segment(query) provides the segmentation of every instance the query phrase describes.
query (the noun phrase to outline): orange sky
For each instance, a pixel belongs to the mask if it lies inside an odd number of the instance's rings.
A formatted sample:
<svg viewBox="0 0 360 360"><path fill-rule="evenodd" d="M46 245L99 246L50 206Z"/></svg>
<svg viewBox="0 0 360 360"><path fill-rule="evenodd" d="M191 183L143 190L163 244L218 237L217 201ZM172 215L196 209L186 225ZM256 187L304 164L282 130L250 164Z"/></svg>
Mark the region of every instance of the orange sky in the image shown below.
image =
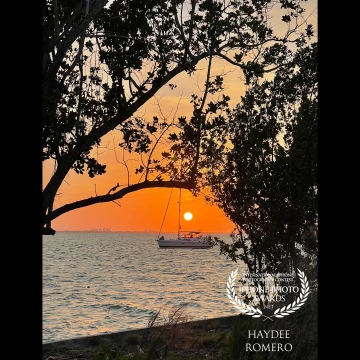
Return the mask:
<svg viewBox="0 0 360 360"><path fill-rule="evenodd" d="M53 221L52 226L56 231L67 230L87 230L95 228L109 228L114 231L159 231L165 212L171 189L145 189L127 195L122 199L116 201L122 206L120 207L112 202L94 205L72 211L61 216ZM95 195L94 189L96 184L97 194L106 194L118 181L120 185L127 182L125 167L117 163L113 149L113 141L117 144L120 138L117 132L113 131L104 137L102 145L108 144L109 149L99 149L97 157L100 163L108 165L106 174L91 179L86 175L79 175L71 171L62 185L53 207L56 208L68 203ZM202 69L206 69L206 61L202 60L196 68L200 70L190 77L185 74L178 75L171 83L177 83L177 89L171 90L166 86L157 93L157 100L153 98L139 110L137 114L147 119L151 119L153 115L160 116L157 101L159 102L164 115L172 116L181 97L177 116L190 116L192 109L189 99L192 93L198 93L203 84L205 75ZM234 227L231 221L227 219L221 210L216 206L207 204L202 195L195 198L188 190L182 190L181 223L183 230L190 229L199 229L209 233L231 232ZM216 59L213 64L212 74L227 73L224 78L225 93L231 97L230 106L234 106L239 101L245 90L240 71L222 60ZM177 232L179 189L174 189L165 221L163 227L163 232ZM43 186L47 183L53 171L53 164L50 160L43 163ZM306 7L310 12L315 9L317 5L316 1L310 1ZM193 219L189 221L184 220L183 215L187 210L193 214ZM132 175L130 183L138 183L138 176ZM316 11L310 21L316 26ZM118 147L117 153L119 159L122 155ZM133 166L138 163L133 161L128 163ZM135 157L131 155L127 155L127 159Z"/></svg>

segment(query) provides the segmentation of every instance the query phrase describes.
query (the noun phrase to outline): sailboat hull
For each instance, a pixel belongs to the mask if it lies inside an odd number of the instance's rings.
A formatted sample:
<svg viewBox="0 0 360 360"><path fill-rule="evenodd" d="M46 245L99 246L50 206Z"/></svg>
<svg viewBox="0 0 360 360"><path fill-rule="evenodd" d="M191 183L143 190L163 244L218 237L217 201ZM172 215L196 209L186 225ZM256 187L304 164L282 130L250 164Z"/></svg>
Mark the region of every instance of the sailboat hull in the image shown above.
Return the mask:
<svg viewBox="0 0 360 360"><path fill-rule="evenodd" d="M182 239L178 240L174 240L168 239L170 240L157 240L160 248L190 248L199 249L210 248L213 246L206 240L196 239L192 240Z"/></svg>

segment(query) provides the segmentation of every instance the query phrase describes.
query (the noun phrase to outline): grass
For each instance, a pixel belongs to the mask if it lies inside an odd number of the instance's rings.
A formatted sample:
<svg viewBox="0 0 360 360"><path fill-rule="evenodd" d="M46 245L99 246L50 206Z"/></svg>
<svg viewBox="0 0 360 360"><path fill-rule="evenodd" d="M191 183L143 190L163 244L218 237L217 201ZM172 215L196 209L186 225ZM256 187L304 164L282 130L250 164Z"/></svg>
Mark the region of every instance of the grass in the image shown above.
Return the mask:
<svg viewBox="0 0 360 360"><path fill-rule="evenodd" d="M167 312L161 311L156 312L149 320L148 327L125 336L120 340L101 344L99 339L93 340L87 349L76 349L55 353L44 354L44 360L51 354L57 360L185 360L284 360L317 360L317 294L311 294L304 306L288 317L271 321L265 321L244 315L198 322L187 322L189 318L185 311L184 307L173 309ZM245 352L246 344L255 342L261 343L276 342L284 343L291 342L293 351L289 352ZM248 330L272 330L278 330L282 329L290 330L290 339L248 339Z"/></svg>
<svg viewBox="0 0 360 360"><path fill-rule="evenodd" d="M226 331L214 331L212 332L207 334L201 335L198 342L200 346L207 348L217 347L218 346L222 344L226 344L227 336L228 335Z"/></svg>
<svg viewBox="0 0 360 360"><path fill-rule="evenodd" d="M131 334L127 336L126 336L124 340L126 346L135 346L140 345L141 341L141 336L137 334Z"/></svg>

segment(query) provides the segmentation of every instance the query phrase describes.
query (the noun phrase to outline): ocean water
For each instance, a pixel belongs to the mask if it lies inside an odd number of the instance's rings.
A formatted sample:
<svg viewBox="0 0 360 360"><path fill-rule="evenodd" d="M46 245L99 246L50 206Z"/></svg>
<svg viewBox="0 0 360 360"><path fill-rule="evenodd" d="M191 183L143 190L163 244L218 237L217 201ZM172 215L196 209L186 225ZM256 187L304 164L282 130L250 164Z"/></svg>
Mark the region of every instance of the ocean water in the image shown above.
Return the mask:
<svg viewBox="0 0 360 360"><path fill-rule="evenodd" d="M146 327L150 316L160 309L165 312L176 306L185 305L184 309L189 318L194 320L233 315L238 313L226 296L226 283L231 271L237 268L245 272L245 264L235 263L219 253L219 248L205 249L160 249L155 239L157 234L149 233L105 232L59 232L52 236L43 236L43 342L48 342L78 337ZM211 234L224 239L228 239L228 234Z"/></svg>

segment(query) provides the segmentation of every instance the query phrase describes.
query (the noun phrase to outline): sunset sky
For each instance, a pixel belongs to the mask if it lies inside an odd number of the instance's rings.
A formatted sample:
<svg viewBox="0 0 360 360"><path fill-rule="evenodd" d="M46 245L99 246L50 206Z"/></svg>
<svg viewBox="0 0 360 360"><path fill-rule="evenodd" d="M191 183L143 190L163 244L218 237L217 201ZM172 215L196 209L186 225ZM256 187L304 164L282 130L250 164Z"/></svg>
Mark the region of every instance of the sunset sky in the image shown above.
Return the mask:
<svg viewBox="0 0 360 360"><path fill-rule="evenodd" d="M69 212L52 221L52 228L57 231L68 230L87 230L95 228L109 228L113 231L159 231L170 195L171 189L146 189L128 194L122 199L117 200L121 207L112 202L94 205ZM79 175L71 171L62 185L54 204L54 208L95 195L95 184L98 195L105 194L118 183L124 185L127 181L127 174L124 166L117 162L113 148L113 143L118 144L121 140L118 131L112 131L103 138L102 145L107 148L98 149L97 157L100 163L107 165L106 174L91 179L86 174ZM157 95L142 107L136 114L150 120L156 115L160 117L158 101L164 114L172 117L180 99L177 116L191 116L192 107L189 101L191 93L201 94L198 87L202 88L205 76L203 69L206 69L206 59L196 65L199 70L190 77L186 74L179 74L171 83L177 83L177 88L171 91L168 86L160 90ZM231 232L234 226L217 206L207 204L203 196L194 197L188 190L182 190L181 217L182 229L199 229L210 233ZM225 93L231 97L230 106L235 106L245 91L240 70L217 58L213 64L212 74L227 73L224 77ZM174 189L165 221L163 227L163 232L177 232L179 189ZM317 1L311 0L305 6L307 10L305 17L315 10L309 21L317 29ZM48 160L43 165L43 187L47 184L54 168L53 162ZM139 176L134 174L134 169L131 173L130 183L138 183ZM193 213L193 219L189 221L184 220L183 215L186 211ZM122 153L119 147L115 145L118 159L122 158ZM129 165L133 170L138 163L134 161L129 161ZM278 30L282 30L284 23L275 24ZM127 154L126 160L138 157Z"/></svg>

